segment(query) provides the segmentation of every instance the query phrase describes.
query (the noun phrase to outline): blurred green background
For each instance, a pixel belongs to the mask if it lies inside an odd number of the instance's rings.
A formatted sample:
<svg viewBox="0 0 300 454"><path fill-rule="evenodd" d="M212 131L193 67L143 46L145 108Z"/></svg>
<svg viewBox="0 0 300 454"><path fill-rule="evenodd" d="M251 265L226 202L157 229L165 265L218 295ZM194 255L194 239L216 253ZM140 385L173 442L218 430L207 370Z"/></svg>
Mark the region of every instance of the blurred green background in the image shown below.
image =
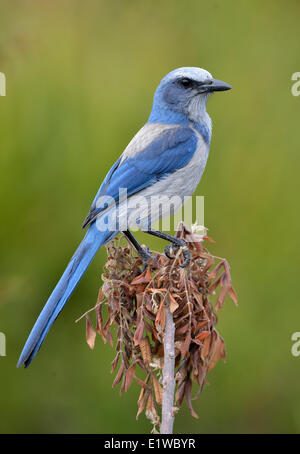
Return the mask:
<svg viewBox="0 0 300 454"><path fill-rule="evenodd" d="M16 362L31 327L82 236L81 225L103 177L135 133L148 118L154 90L165 74L179 66L201 66L234 86L232 92L213 96L207 105L214 124L210 158L197 193L205 196L205 223L216 242L209 250L229 260L234 284L239 297L238 309L229 299L219 314L219 330L226 340L228 361L218 364L208 377L210 383L195 404L200 420L191 417L185 405L176 418L176 433L251 432L300 432L300 358L291 355L292 333L300 331L299 286L299 125L300 99L291 95L291 74L300 70L299 1L220 0L168 1L15 1L2 0L0 18L0 71L7 75L7 94L0 98L1 271L0 282L0 329L7 338L7 357L0 357L0 432L148 433L151 427L143 415L136 421L138 387L134 385L120 398L118 389L111 389L110 365L114 352L98 338L94 352L86 346L84 322L74 325L76 318L95 304L105 252L99 253L70 301L50 332L40 352L28 370L16 369ZM162 249L166 243L139 234L138 238L153 247Z"/></svg>

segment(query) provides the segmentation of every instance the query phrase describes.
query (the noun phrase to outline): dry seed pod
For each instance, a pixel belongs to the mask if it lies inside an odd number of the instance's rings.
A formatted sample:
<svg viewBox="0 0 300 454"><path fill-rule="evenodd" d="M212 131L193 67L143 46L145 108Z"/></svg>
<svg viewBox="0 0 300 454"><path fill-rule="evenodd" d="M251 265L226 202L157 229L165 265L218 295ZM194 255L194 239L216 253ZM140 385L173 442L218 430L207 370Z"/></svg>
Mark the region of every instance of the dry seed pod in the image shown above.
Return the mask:
<svg viewBox="0 0 300 454"><path fill-rule="evenodd" d="M154 393L156 401L160 407L162 405L162 401L163 391L162 387L159 383L155 375L153 373L151 376L152 384L154 389Z"/></svg>
<svg viewBox="0 0 300 454"><path fill-rule="evenodd" d="M150 345L148 337L146 337L142 339L139 345L144 363L147 367L148 367L152 359Z"/></svg>

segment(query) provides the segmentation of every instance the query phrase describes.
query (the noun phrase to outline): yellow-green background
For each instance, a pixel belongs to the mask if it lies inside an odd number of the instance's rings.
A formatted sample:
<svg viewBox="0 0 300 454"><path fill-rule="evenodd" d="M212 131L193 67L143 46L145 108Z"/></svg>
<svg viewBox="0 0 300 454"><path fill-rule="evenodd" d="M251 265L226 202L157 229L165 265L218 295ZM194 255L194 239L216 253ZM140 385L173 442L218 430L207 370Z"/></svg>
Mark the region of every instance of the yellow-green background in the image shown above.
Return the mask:
<svg viewBox="0 0 300 454"><path fill-rule="evenodd" d="M214 123L210 158L197 193L205 196L205 223L216 242L210 251L228 258L239 299L239 308L228 300L220 314L219 330L226 340L228 357L226 364L220 363L209 375L209 383L195 405L200 420L194 420L184 406L176 418L175 431L180 433L245 432L300 432L300 359L291 355L291 334L300 330L299 270L300 257L299 236L299 127L300 99L291 95L291 74L300 70L299 1L259 0L164 1L16 1L2 0L0 8L0 70L7 76L7 96L0 98L0 147L1 223L0 330L7 335L7 357L0 357L0 432L79 432L118 433L150 432L150 425L143 415L135 421L138 387L134 386L120 398L118 389L111 389L110 363L114 352L98 338L94 352L85 343L84 323L75 325L74 320L95 303L106 251L100 251L72 298L51 330L43 347L28 370L15 368L17 359L35 319L82 236L81 225L103 177L137 130L144 124L150 111L154 89L165 74L179 66L201 66L235 87L231 92L214 95L207 106ZM163 242L139 234L139 239L156 248L163 248Z"/></svg>

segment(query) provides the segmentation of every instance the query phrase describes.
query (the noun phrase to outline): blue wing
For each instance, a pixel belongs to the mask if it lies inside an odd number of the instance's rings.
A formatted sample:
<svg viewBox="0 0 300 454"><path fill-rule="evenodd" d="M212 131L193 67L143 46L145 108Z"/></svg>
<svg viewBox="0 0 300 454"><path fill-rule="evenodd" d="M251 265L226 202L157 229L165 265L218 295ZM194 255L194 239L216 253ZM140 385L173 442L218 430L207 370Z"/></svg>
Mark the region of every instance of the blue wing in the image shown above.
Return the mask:
<svg viewBox="0 0 300 454"><path fill-rule="evenodd" d="M191 159L197 147L197 137L189 127L177 126L166 130L162 129L161 134L152 140L150 144L141 150L128 148L125 155L118 160L108 173L99 190L94 201L89 215L84 225L92 224L87 231L85 237L69 263L63 275L48 300L33 328L25 345L17 366L24 364L26 368L35 356L53 323L68 300L98 249L119 232L100 232L93 222L102 209L96 207L97 199L102 195L108 195L114 198L118 203L119 188L127 188L128 195L132 195L185 166Z"/></svg>
<svg viewBox="0 0 300 454"><path fill-rule="evenodd" d="M166 177L181 168L187 165L191 158L192 158L197 147L197 137L193 130L187 126L176 126L176 127L165 130L146 147L130 156L130 152L125 159L120 158L110 170L102 184L95 198L90 211L83 224L83 228L92 223L96 218L104 209L104 207L97 208L96 203L99 197L104 195L112 197L117 205L119 198L119 188L126 188L128 196L132 195Z"/></svg>

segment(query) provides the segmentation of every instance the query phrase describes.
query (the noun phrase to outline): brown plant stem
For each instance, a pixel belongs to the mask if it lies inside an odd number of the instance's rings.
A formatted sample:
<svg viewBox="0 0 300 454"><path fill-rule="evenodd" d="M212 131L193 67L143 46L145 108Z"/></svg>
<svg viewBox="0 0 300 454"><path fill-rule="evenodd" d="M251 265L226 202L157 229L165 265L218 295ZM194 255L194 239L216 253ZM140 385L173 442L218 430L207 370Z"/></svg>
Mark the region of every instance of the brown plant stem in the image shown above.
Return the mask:
<svg viewBox="0 0 300 454"><path fill-rule="evenodd" d="M163 379L163 390L162 411L161 434L173 434L174 413L173 410L174 404L175 382L174 370L175 360L175 349L174 345L175 331L175 325L173 320L173 316L168 305L165 309L165 326L163 343L164 347L164 356Z"/></svg>

